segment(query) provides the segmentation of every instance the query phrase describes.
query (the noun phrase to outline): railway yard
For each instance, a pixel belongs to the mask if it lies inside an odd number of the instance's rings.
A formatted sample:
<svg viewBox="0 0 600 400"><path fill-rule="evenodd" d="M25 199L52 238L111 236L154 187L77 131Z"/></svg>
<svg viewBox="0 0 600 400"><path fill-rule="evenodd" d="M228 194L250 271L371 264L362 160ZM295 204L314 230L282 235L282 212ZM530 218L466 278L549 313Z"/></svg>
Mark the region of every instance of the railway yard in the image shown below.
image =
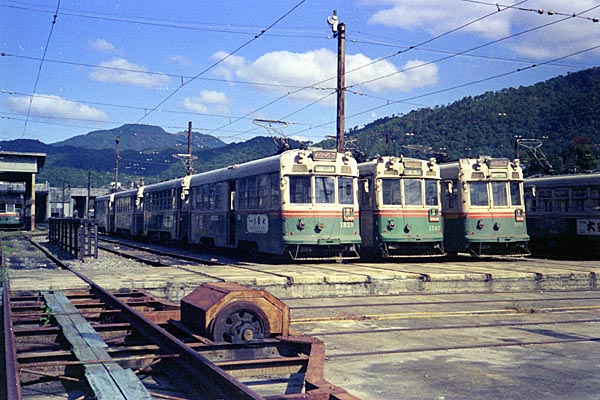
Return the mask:
<svg viewBox="0 0 600 400"><path fill-rule="evenodd" d="M14 342L14 359L6 349L7 398L14 399L10 383L18 382L19 395L25 399L95 398L111 389L102 384L106 371L132 394L121 398L184 399L188 398L351 399L595 399L600 391L598 354L600 305L597 283L600 266L597 261L573 261L526 258L476 260L469 258L448 261L423 259L407 261L275 264L256 261L241 261L227 255L208 255L186 250L113 240L100 240L98 259L86 257L82 263L50 245L44 231L37 233L3 233L2 249L11 292L4 291L3 316L9 307L10 323L4 343ZM272 294L289 307L289 334L245 343L243 339L226 344L208 339L182 324L179 303L202 285L240 285ZM261 333L242 313L231 314L247 328L243 335ZM83 337L89 345L92 335L103 351L74 344ZM87 335L72 331L86 325ZM91 360L85 351L93 351L96 362Z"/></svg>

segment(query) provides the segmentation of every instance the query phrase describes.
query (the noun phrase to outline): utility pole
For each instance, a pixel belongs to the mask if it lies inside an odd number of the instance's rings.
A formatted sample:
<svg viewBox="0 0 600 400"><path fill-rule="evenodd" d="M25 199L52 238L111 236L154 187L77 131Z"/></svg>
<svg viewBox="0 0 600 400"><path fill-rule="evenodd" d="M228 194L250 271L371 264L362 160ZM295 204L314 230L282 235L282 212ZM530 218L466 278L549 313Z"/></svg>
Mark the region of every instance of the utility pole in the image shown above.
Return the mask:
<svg viewBox="0 0 600 400"><path fill-rule="evenodd" d="M116 146L116 150L115 169L115 184L114 191L117 192L118 190L118 183L119 163L119 146L120 138L118 135L115 139Z"/></svg>
<svg viewBox="0 0 600 400"><path fill-rule="evenodd" d="M85 204L85 209L83 217L85 219L89 218L89 207L91 191L91 171L88 171L87 193Z"/></svg>
<svg viewBox="0 0 600 400"><path fill-rule="evenodd" d="M187 171L188 175L192 175L194 172L193 164L192 151L192 121L188 121L188 160Z"/></svg>
<svg viewBox="0 0 600 400"><path fill-rule="evenodd" d="M193 160L198 157L192 156L192 139L193 135L192 130L192 121L188 121L188 144L187 153L183 154L184 153L173 154L173 157L178 159L182 161L186 169L187 175L191 175L194 173Z"/></svg>
<svg viewBox="0 0 600 400"><path fill-rule="evenodd" d="M328 17L328 22L331 27L334 37L338 38L337 71L337 105L336 144L338 152L344 152L345 150L344 138L345 120L345 42L346 40L345 23L339 23L336 10L334 10L332 16Z"/></svg>

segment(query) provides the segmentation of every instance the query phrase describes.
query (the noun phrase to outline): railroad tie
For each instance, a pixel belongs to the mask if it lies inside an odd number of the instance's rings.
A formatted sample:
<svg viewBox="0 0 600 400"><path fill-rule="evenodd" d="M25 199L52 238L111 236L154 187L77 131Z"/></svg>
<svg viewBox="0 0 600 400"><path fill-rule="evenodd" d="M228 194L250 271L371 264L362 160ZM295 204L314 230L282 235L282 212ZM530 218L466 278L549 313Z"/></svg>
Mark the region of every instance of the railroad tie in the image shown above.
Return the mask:
<svg viewBox="0 0 600 400"><path fill-rule="evenodd" d="M126 400L151 400L150 394L132 370L124 369L115 362L105 362L111 358L107 351L108 346L87 320L82 316L76 308L61 291L42 292L42 293L55 318L59 324L65 337L71 343L73 354L84 364L86 377L97 399Z"/></svg>

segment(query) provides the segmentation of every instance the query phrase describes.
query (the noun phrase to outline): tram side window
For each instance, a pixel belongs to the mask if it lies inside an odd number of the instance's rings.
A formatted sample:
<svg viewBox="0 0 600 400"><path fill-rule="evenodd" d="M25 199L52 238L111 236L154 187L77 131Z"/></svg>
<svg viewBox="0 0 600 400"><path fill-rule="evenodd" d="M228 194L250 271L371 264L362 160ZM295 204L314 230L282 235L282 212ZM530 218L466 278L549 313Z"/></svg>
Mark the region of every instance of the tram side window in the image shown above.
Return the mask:
<svg viewBox="0 0 600 400"><path fill-rule="evenodd" d="M258 202L258 208L264 209L269 207L269 189L270 181L268 175L261 175L257 177Z"/></svg>
<svg viewBox="0 0 600 400"><path fill-rule="evenodd" d="M471 206L486 206L489 204L489 200L487 190L487 186L486 182L470 182L469 186L470 202Z"/></svg>
<svg viewBox="0 0 600 400"><path fill-rule="evenodd" d="M236 182L236 197L239 210L240 209L246 209L248 206L248 194L246 188L246 179L241 179Z"/></svg>
<svg viewBox="0 0 600 400"><path fill-rule="evenodd" d="M425 195L426 205L431 206L438 206L438 183L436 180L426 179L425 182Z"/></svg>
<svg viewBox="0 0 600 400"><path fill-rule="evenodd" d="M360 188L360 206L364 209L371 210L373 207L373 197L372 193L373 187L373 178L368 178L365 182L361 182L359 186Z"/></svg>
<svg viewBox="0 0 600 400"><path fill-rule="evenodd" d="M290 202L297 204L311 204L311 193L310 176L291 176L289 180L290 182Z"/></svg>
<svg viewBox="0 0 600 400"><path fill-rule="evenodd" d="M6 212L7 208L7 207L6 203L1 203L0 206L0 212Z"/></svg>
<svg viewBox="0 0 600 400"><path fill-rule="evenodd" d="M210 184L209 187L209 209L211 210L215 210L218 208L219 200L219 192L216 184Z"/></svg>
<svg viewBox="0 0 600 400"><path fill-rule="evenodd" d="M422 206L423 204L422 183L422 179L404 179L404 185L405 205Z"/></svg>
<svg viewBox="0 0 600 400"><path fill-rule="evenodd" d="M540 212L552 212L552 194L551 190L545 189L540 189L537 194L538 202L538 208Z"/></svg>
<svg viewBox="0 0 600 400"><path fill-rule="evenodd" d="M512 181L514 182L510 182L510 187L511 205L514 206L521 206L522 204L521 199L520 182L516 182Z"/></svg>
<svg viewBox="0 0 600 400"><path fill-rule="evenodd" d="M458 204L458 181L447 181L443 183L444 199L445 204L445 208L451 209L455 208Z"/></svg>
<svg viewBox="0 0 600 400"><path fill-rule="evenodd" d="M353 178L349 177L338 177L338 198L339 204L353 204L354 202Z"/></svg>
<svg viewBox="0 0 600 400"><path fill-rule="evenodd" d="M584 211L585 201L585 200L587 193L587 189L585 188L576 188L572 189L572 207L571 211L576 212L580 212Z"/></svg>
<svg viewBox="0 0 600 400"><path fill-rule="evenodd" d="M279 174L271 174L270 176L271 186L270 184L271 200L271 207L278 208L280 205L280 181Z"/></svg>
<svg viewBox="0 0 600 400"><path fill-rule="evenodd" d="M248 207L249 209L253 209L257 207L257 196L256 177L250 177L248 178L247 179L247 189Z"/></svg>
<svg viewBox="0 0 600 400"><path fill-rule="evenodd" d="M556 189L554 193L554 205L553 209L562 213L566 212L570 209L569 198L569 189Z"/></svg>
<svg viewBox="0 0 600 400"><path fill-rule="evenodd" d="M335 203L335 182L333 177L315 176L315 202L319 204L328 204Z"/></svg>
<svg viewBox="0 0 600 400"><path fill-rule="evenodd" d="M493 205L497 207L502 206L508 206L508 198L506 189L507 187L506 182L491 182L492 191L493 199Z"/></svg>
<svg viewBox="0 0 600 400"><path fill-rule="evenodd" d="M591 187L590 188L590 210L596 212L596 213L600 212L600 186L593 186Z"/></svg>
<svg viewBox="0 0 600 400"><path fill-rule="evenodd" d="M400 179L382 179L382 199L383 205L401 205Z"/></svg>

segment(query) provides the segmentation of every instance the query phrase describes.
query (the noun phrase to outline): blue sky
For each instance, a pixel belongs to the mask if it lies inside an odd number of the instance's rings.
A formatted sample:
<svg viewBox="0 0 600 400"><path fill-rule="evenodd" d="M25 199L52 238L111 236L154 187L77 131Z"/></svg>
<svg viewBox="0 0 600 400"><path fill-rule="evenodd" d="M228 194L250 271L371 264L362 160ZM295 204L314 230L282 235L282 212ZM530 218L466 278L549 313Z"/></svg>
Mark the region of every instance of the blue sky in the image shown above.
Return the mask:
<svg viewBox="0 0 600 400"><path fill-rule="evenodd" d="M128 123L159 125L169 132L185 131L189 120L196 131L216 136L227 142L238 142L269 133L252 122L257 118L287 121L283 133L289 137L316 142L336 133L336 62L337 42L326 19L335 10L346 27L346 130L386 116L402 115L419 108L446 105L465 96L526 85L598 65L600 53L600 1L544 1L402 0L186 1L50 1L40 0L14 1L0 0L0 140L36 139L49 144L94 130L115 128Z"/></svg>

